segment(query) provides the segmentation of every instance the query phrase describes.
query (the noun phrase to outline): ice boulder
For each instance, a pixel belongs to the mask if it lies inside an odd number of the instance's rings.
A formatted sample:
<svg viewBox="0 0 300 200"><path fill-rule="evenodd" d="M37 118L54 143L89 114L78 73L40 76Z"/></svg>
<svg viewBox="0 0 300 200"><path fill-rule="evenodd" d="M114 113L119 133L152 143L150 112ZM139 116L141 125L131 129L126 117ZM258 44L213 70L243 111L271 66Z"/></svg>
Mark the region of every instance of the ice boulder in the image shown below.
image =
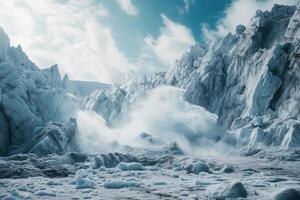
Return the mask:
<svg viewBox="0 0 300 200"><path fill-rule="evenodd" d="M292 188L288 188L290 189L286 189L282 191L281 191L275 195L273 199L276 200L299 200L300 198L300 188L296 189Z"/></svg>
<svg viewBox="0 0 300 200"><path fill-rule="evenodd" d="M145 168L141 163L135 162L128 163L122 162L121 162L117 165L117 169L118 168L123 171L133 171L140 170L144 170Z"/></svg>
<svg viewBox="0 0 300 200"><path fill-rule="evenodd" d="M245 188L241 182L237 182L230 185L225 186L220 188L216 190L218 191L213 192L212 197L213 198L217 200L233 199L242 198L246 198L248 195L248 193Z"/></svg>
<svg viewBox="0 0 300 200"><path fill-rule="evenodd" d="M201 172L209 172L209 168L207 164L201 161L196 161L198 162L195 162L191 164L189 164L184 167L189 173L193 173L198 174Z"/></svg>
<svg viewBox="0 0 300 200"><path fill-rule="evenodd" d="M143 184L141 183L143 182L138 181L140 180L133 179L125 180L114 179L110 180L106 180L108 181L104 182L103 187L107 189L119 189L127 187L137 187Z"/></svg>
<svg viewBox="0 0 300 200"><path fill-rule="evenodd" d="M81 169L76 172L75 179L76 189L94 188L96 187L96 185L95 181L90 178L88 173L85 169Z"/></svg>
<svg viewBox="0 0 300 200"><path fill-rule="evenodd" d="M229 165L224 165L224 167L220 170L224 173L230 173L234 172L234 167Z"/></svg>

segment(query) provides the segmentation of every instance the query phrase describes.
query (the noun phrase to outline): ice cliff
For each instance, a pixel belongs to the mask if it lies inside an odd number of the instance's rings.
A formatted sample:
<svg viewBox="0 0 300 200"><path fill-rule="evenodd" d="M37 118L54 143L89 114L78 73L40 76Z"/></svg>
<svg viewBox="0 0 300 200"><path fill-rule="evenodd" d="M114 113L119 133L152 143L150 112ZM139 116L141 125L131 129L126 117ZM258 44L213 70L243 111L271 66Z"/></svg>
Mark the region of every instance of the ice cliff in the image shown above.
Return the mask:
<svg viewBox="0 0 300 200"><path fill-rule="evenodd" d="M50 153L62 153L68 150L76 151L74 137L77 129L76 120L70 118L74 116L74 110L79 104L79 100L62 87L62 81L56 64L48 69L41 70L33 63L28 58L20 46L16 47L11 47L9 38L1 28L0 33L0 156L17 153L22 153L33 152L39 154L43 152Z"/></svg>
<svg viewBox="0 0 300 200"><path fill-rule="evenodd" d="M93 110L99 113L112 125L125 116L128 109L133 106L135 101L152 89L161 85L171 85L185 89L185 99L192 104L198 105L219 116L218 123L221 127L226 128L228 134L233 134L235 139L234 143L239 146L259 147L266 146L279 146L283 148L292 148L300 146L300 106L299 102L300 94L300 6L289 6L275 5L271 11L258 11L247 27L243 25L237 26L235 33L230 33L223 38L218 39L207 45L197 45L191 48L191 51L185 54L166 72L131 79L124 84L109 88L103 91L97 91L85 99L85 108Z"/></svg>

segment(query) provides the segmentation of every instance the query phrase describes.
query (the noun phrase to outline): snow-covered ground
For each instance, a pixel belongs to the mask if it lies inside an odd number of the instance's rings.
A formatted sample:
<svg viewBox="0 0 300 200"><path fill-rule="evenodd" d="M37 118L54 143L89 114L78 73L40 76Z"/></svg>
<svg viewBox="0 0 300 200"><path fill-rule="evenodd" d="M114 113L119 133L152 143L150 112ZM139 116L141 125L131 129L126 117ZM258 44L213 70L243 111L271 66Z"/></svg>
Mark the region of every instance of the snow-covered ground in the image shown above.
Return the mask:
<svg viewBox="0 0 300 200"><path fill-rule="evenodd" d="M224 199L227 197L246 199L274 199L276 194L283 190L293 188L297 190L300 188L300 151L293 150L271 151L263 151L255 150L242 152L240 156L237 152L232 152L221 155L210 155L204 156L198 155L180 154L175 151L158 150L154 151L144 150L138 149L135 154L138 162L123 162L119 163L115 162L116 167L106 168L104 161L102 166L95 165L95 161L92 156L84 161L77 156L77 164L72 164L76 169L66 177L57 177L51 178L44 175L35 177L23 178L4 178L0 180L0 199L121 199ZM299 199L300 193L293 190L288 190L287 193L294 196L288 196L276 198L281 200L288 199ZM49 156L47 160L63 160L58 156ZM15 163L24 164L24 160L15 158ZM62 163L62 166L66 166L71 163ZM30 164L34 159L28 157L26 160L31 160ZM2 166L2 174L4 170Z"/></svg>

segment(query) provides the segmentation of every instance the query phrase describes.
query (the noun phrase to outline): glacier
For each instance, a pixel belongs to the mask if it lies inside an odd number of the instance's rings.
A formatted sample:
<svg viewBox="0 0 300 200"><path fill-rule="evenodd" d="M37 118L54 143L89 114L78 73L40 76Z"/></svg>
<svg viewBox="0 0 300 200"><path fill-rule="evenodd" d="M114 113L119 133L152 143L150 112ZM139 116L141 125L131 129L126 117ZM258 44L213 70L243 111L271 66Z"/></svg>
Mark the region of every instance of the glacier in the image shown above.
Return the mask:
<svg viewBox="0 0 300 200"><path fill-rule="evenodd" d="M266 146L277 146L288 149L299 146L299 133L295 130L299 123L299 69L299 22L299 7L275 5L271 11L258 11L248 27L238 25L235 34L230 33L226 36L207 45L199 44L192 47L190 52L184 54L166 73L158 73L141 77L132 77L125 83L103 91L97 91L89 96L84 104L86 109L92 110L102 115L107 122L113 125L126 115L133 104L154 88L164 85L169 85L185 89L185 98L189 103L201 106L218 116L218 124L236 136L236 144L242 146L248 145L252 148Z"/></svg>
<svg viewBox="0 0 300 200"><path fill-rule="evenodd" d="M6 33L0 28L0 199L180 199L299 199L300 190L299 186L300 142L300 7L300 3L296 6L275 5L270 11L257 11L249 25L237 25L235 32L205 44L196 44L172 65L168 71L141 75L132 73L127 75L122 82L111 85L97 82L70 80L67 74L62 78L57 64L45 69L40 69L29 59L20 46L12 47Z"/></svg>

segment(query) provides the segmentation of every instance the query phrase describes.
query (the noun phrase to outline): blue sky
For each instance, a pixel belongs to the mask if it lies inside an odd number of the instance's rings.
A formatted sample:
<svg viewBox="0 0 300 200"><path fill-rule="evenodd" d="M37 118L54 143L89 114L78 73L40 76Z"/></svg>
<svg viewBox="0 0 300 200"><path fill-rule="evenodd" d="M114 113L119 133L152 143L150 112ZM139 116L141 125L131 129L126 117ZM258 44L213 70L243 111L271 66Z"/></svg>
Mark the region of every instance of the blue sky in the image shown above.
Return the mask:
<svg viewBox="0 0 300 200"><path fill-rule="evenodd" d="M140 41L149 34L156 38L159 36L159 31L163 24L161 16L162 12L164 14L173 21L177 23L183 24L191 30L196 40L199 41L203 40L201 33L201 23L207 23L213 27L219 18L224 14L223 12L232 0L188 0L188 10L185 10L185 2L182 0L133 0L132 2L139 11L138 16L133 16L120 11L120 9L116 1L106 0L100 2L113 13L107 21L107 25L112 28L115 38L121 50L131 57L138 57ZM100 1L93 1L96 3Z"/></svg>
<svg viewBox="0 0 300 200"><path fill-rule="evenodd" d="M250 19L258 9L263 10L270 10L274 4L296 4L298 0L33 0L10 0L8 1L0 1L0 26L7 32L13 46L20 44L31 60L41 68L47 68L54 64L58 64L62 75L68 73L71 79L88 80L111 83L120 81L124 76L133 72L141 74L167 70L183 53L189 51L190 46L200 42L206 42L225 35L229 32L234 32L236 25L249 23Z"/></svg>

